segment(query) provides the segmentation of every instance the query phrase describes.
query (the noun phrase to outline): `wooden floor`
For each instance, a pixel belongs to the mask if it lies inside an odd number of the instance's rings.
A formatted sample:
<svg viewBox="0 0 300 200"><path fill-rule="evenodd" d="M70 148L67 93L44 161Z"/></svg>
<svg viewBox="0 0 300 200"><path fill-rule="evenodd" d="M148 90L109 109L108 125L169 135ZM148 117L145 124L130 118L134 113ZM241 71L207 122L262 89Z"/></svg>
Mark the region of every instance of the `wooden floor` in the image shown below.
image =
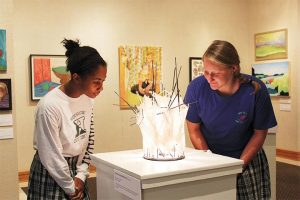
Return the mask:
<svg viewBox="0 0 300 200"><path fill-rule="evenodd" d="M90 173L90 178L88 178L88 184L89 192L91 199L91 200L95 200L97 199L96 188L96 173L94 172L95 173ZM27 187L28 183L26 182L21 182L23 183L19 183L20 188L19 193L19 200L27 200L27 194L26 196L28 189Z"/></svg>
<svg viewBox="0 0 300 200"><path fill-rule="evenodd" d="M277 162L276 167L277 172L276 181L277 185L276 186L276 194L277 200L299 200L300 198L300 167L298 166L288 164L280 162Z"/></svg>

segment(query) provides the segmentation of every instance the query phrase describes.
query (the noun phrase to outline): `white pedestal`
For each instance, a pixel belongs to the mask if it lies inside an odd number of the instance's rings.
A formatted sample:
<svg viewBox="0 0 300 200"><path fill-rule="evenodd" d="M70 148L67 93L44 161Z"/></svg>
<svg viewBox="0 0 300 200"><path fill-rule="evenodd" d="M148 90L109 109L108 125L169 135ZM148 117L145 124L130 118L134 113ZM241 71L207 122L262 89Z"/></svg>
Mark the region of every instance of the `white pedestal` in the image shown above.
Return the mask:
<svg viewBox="0 0 300 200"><path fill-rule="evenodd" d="M141 149L137 150L103 153L95 154L91 155L93 165L95 165L97 170L97 200L129 200L130 198L115 189L115 179L114 175L116 171L125 174L131 178L135 179L139 185L135 193L125 188L130 193L136 195L136 199L151 200L175 200L184 199L188 200L205 199L205 200L232 199L236 199L236 174L241 172L243 161L241 160L201 151L188 148L185 151L185 159L174 161L151 161L143 158L143 152ZM141 193L140 197L136 193Z"/></svg>

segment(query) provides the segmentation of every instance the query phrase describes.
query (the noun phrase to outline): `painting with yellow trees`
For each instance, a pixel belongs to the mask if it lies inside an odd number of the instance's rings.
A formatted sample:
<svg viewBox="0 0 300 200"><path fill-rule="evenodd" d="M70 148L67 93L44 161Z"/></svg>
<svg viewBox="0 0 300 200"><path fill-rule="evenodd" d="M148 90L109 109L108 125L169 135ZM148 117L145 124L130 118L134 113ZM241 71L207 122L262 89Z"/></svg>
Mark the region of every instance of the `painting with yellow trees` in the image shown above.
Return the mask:
<svg viewBox="0 0 300 200"><path fill-rule="evenodd" d="M287 50L287 29L283 29L279 30L273 31L268 32L255 34L255 60L258 61L264 60L279 59L284 59L288 57Z"/></svg>
<svg viewBox="0 0 300 200"><path fill-rule="evenodd" d="M275 62L269 63L253 64L252 67L252 75L258 78L265 83L266 86L271 97L272 96L289 96L289 65L288 61L285 61L281 62Z"/></svg>
<svg viewBox="0 0 300 200"><path fill-rule="evenodd" d="M150 96L154 92L158 94L161 92L162 88L161 78L162 52L162 47L146 46L120 46L118 50L119 52L119 68L120 72L119 83L120 89L119 93L120 97L120 108L128 108L130 104L130 106L134 106L139 105L144 95Z"/></svg>

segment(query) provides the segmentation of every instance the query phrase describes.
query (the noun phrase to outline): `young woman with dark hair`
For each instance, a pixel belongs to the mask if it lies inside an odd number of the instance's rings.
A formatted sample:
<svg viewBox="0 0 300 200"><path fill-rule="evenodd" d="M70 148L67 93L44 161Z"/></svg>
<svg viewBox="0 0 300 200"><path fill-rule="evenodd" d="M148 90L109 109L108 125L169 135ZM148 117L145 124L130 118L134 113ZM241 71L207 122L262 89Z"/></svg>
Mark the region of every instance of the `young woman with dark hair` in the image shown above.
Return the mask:
<svg viewBox="0 0 300 200"><path fill-rule="evenodd" d="M90 161L90 154L92 153L94 142L94 133L93 110L94 98L98 96L103 89L103 82L105 81L107 70L107 65L96 49L88 46L80 46L79 41L63 39L62 43L66 49L67 62L67 69L71 74L71 80L65 84L53 89L38 103L35 116L34 140L33 145L36 151L31 165L28 190L28 199L34 199L38 200L43 199L49 200L64 199L70 199L74 200L89 199L89 196L86 185L86 179L88 176L88 169Z"/></svg>

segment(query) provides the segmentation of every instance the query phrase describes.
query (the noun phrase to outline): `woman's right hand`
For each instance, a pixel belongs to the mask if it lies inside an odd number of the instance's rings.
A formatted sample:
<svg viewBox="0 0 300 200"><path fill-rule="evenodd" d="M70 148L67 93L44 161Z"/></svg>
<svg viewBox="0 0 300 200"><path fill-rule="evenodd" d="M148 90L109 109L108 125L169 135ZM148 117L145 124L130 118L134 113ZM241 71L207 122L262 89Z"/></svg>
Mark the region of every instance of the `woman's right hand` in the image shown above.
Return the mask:
<svg viewBox="0 0 300 200"><path fill-rule="evenodd" d="M73 200L82 200L84 196L83 191L78 191L80 190L76 189L75 193L70 195L69 196L70 199Z"/></svg>
<svg viewBox="0 0 300 200"><path fill-rule="evenodd" d="M80 179L76 177L74 179L75 189L75 193L69 196L71 200L79 200L83 199L84 195L84 182Z"/></svg>

